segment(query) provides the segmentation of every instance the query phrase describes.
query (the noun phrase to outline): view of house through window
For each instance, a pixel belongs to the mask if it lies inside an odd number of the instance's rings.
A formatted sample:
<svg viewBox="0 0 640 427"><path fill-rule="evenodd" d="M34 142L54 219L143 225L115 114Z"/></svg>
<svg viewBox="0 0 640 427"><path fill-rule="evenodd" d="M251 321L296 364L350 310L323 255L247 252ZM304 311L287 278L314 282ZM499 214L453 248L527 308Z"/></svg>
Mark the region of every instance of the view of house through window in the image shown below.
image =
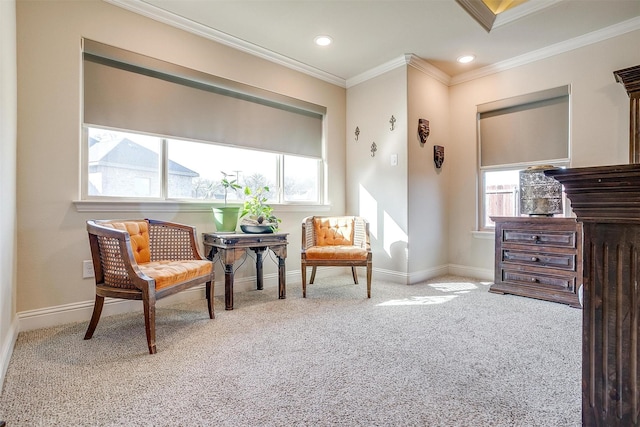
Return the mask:
<svg viewBox="0 0 640 427"><path fill-rule="evenodd" d="M243 188L227 193L228 202L242 202L244 195L243 190L246 185L252 190L263 187L269 187L268 200L273 203L295 202L302 203L319 203L320 169L321 161L317 159L199 142L155 137L134 133L128 133L100 128L88 127L87 198L98 197L224 201L224 190L221 181L226 173Z"/></svg>

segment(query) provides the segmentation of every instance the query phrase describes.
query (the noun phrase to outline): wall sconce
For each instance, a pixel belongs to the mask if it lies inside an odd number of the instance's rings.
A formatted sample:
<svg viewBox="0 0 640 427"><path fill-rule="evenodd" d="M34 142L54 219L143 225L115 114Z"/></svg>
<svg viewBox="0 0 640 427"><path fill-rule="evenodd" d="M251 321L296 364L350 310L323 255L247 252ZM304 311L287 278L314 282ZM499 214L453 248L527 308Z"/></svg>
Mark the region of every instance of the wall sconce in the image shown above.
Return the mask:
<svg viewBox="0 0 640 427"><path fill-rule="evenodd" d="M543 171L556 168L550 165L544 165L542 166L533 166L521 171L519 175L520 185L520 214L527 214L530 216L550 216L563 213L562 192L562 185L555 178L546 176Z"/></svg>
<svg viewBox="0 0 640 427"><path fill-rule="evenodd" d="M396 121L395 117L392 115L389 121L389 122L391 125L390 129L392 132L395 128L395 125Z"/></svg>
<svg viewBox="0 0 640 427"><path fill-rule="evenodd" d="M354 134L355 132L355 141L358 141L359 136L360 132L360 130L358 126L356 126L355 130Z"/></svg>
<svg viewBox="0 0 640 427"><path fill-rule="evenodd" d="M375 142L373 142L371 146L371 157L374 157L375 155L376 150L377 152L377 146Z"/></svg>

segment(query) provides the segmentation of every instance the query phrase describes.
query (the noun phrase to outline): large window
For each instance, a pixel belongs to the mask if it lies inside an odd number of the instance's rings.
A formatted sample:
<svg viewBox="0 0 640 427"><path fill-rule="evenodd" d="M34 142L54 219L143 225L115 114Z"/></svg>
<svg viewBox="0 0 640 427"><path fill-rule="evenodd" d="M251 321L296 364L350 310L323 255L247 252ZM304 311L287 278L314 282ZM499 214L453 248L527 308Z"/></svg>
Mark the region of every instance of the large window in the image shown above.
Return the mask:
<svg viewBox="0 0 640 427"><path fill-rule="evenodd" d="M87 127L87 147L88 153L86 199L119 198L133 198L147 200L185 200L224 201L224 190L221 183L225 173L243 188L248 186L252 191L262 187L269 187L268 200L273 203L320 203L319 195L321 163L319 159L260 151L199 142L156 137L101 128ZM243 198L243 190L230 192L227 197L229 202L240 202Z"/></svg>
<svg viewBox="0 0 640 427"><path fill-rule="evenodd" d="M479 226L481 230L494 228L491 216L519 216L520 185L519 180L519 172L531 166L549 165L556 167L564 167L569 165L569 86L565 86L548 90L484 104L478 106L479 177Z"/></svg>
<svg viewBox="0 0 640 427"><path fill-rule="evenodd" d="M222 200L225 195L220 181L228 174L241 186L250 188L269 187L269 200L273 203L321 203L322 187L323 123L327 108L318 105L205 73L90 40L83 39L83 122L86 138L86 162L83 173L82 199L133 198L148 200ZM226 198L232 201L240 201L244 194L239 190Z"/></svg>

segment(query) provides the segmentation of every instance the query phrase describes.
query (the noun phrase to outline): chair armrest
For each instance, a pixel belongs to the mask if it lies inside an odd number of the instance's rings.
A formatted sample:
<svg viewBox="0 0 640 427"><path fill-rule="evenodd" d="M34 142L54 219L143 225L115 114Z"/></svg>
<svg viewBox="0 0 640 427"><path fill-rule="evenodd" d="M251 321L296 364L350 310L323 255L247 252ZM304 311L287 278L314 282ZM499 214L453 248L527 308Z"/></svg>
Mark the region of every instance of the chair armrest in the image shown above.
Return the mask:
<svg viewBox="0 0 640 427"><path fill-rule="evenodd" d="M139 268L134 256L131 246L129 233L127 231L101 226L98 221L91 221L86 222L92 256L96 285L104 285L125 288L147 288L153 280L142 272Z"/></svg>
<svg viewBox="0 0 640 427"><path fill-rule="evenodd" d="M301 245L301 249L303 253L309 248L313 246L315 241L314 234L315 232L313 226L313 216L308 216L303 219L302 224L302 229L301 238L302 240Z"/></svg>
<svg viewBox="0 0 640 427"><path fill-rule="evenodd" d="M149 240L151 256L151 261L168 260L174 261L187 260L207 260L202 254L198 245L196 231L195 227L188 225L172 222L157 220L147 219L149 226Z"/></svg>
<svg viewBox="0 0 640 427"><path fill-rule="evenodd" d="M367 220L361 217L356 217L354 223L354 245L360 247L367 249L370 253L371 249L370 244L370 239L369 224Z"/></svg>

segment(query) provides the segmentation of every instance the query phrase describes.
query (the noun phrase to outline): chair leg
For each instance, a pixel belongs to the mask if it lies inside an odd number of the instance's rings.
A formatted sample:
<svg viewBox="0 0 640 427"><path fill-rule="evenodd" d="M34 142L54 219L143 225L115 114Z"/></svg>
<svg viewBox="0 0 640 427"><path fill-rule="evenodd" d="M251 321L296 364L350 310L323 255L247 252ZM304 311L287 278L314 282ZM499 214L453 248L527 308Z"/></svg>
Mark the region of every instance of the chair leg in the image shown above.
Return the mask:
<svg viewBox="0 0 640 427"><path fill-rule="evenodd" d="M358 280L357 276L356 267L354 266L352 266L352 274L354 281L355 284L358 284Z"/></svg>
<svg viewBox="0 0 640 427"><path fill-rule="evenodd" d="M210 282L206 282L205 286L206 290L206 296L208 308L210 319L214 319L215 318L214 307L214 297L213 281L208 281Z"/></svg>
<svg viewBox="0 0 640 427"><path fill-rule="evenodd" d="M143 295L143 302L145 322L145 328L147 339L149 351L150 354L156 354L155 331L155 295L152 299L147 295Z"/></svg>
<svg viewBox="0 0 640 427"><path fill-rule="evenodd" d="M87 330L84 339L86 340L91 339L94 333L100 318L102 310L104 303L104 297L96 294L94 308L92 316Z"/></svg>
<svg viewBox="0 0 640 427"><path fill-rule="evenodd" d="M372 270L372 264L368 264L367 267L367 297L370 298L371 298L371 290Z"/></svg>
<svg viewBox="0 0 640 427"><path fill-rule="evenodd" d="M313 284L314 283L316 272L316 266L313 266L312 269L312 273L309 284Z"/></svg>
<svg viewBox="0 0 640 427"><path fill-rule="evenodd" d="M302 264L301 268L302 276L302 288L303 298L306 298L306 264Z"/></svg>

